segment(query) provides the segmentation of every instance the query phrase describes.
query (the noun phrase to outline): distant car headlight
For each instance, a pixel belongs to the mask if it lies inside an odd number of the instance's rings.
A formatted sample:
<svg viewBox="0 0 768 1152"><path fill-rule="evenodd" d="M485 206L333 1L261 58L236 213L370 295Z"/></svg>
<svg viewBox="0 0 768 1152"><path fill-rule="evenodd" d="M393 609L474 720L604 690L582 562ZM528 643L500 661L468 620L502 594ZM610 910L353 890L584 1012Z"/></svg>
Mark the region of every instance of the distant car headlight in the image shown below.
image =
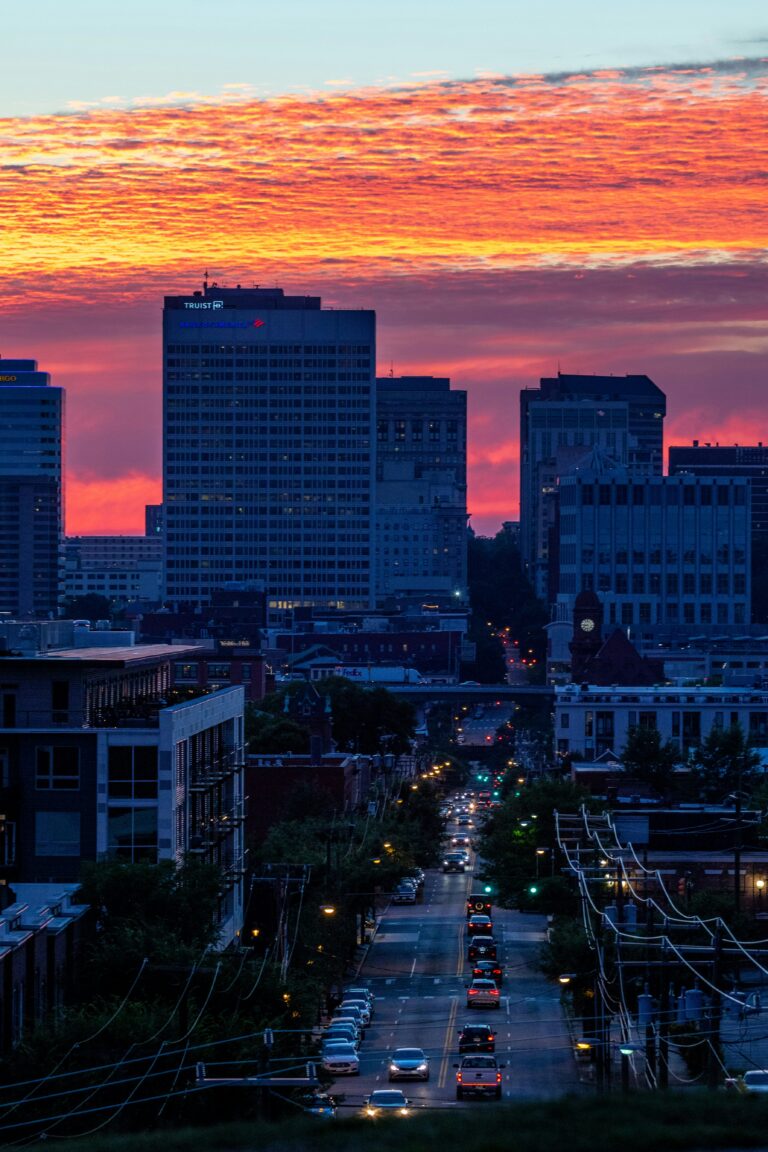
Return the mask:
<svg viewBox="0 0 768 1152"><path fill-rule="evenodd" d="M390 1071L397 1071L399 1070L399 1066L396 1062L391 1062L390 1067Z"/></svg>
<svg viewBox="0 0 768 1152"><path fill-rule="evenodd" d="M425 1061L418 1066L417 1070L420 1071L425 1071L428 1069L428 1065Z"/></svg>

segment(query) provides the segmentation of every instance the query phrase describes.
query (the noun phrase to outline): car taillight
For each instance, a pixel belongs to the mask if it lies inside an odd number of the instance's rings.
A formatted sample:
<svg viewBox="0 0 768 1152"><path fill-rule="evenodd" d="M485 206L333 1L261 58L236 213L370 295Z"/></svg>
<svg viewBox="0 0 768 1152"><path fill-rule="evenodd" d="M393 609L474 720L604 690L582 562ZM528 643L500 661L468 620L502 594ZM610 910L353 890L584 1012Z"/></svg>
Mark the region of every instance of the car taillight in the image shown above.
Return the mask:
<svg viewBox="0 0 768 1152"><path fill-rule="evenodd" d="M500 1082L502 1078L501 1073L500 1071L497 1071L496 1076L497 1082Z"/></svg>
<svg viewBox="0 0 768 1152"><path fill-rule="evenodd" d="M477 990L475 989L471 989L470 988L469 993L470 996L477 995Z"/></svg>
<svg viewBox="0 0 768 1152"><path fill-rule="evenodd" d="M498 989L492 989L491 991L490 989L490 994L495 996L499 996L500 994Z"/></svg>
<svg viewBox="0 0 768 1152"><path fill-rule="evenodd" d="M462 1074L463 1073L459 1072L457 1074L457 1082L461 1082L462 1080Z"/></svg>

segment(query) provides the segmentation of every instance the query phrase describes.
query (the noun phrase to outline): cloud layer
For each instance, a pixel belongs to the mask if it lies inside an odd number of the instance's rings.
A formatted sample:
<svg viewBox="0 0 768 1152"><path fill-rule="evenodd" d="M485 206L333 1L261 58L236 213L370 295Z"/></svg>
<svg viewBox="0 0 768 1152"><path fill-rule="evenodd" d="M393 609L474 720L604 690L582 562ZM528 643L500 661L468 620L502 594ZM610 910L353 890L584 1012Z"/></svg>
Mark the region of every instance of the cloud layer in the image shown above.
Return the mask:
<svg viewBox="0 0 768 1152"><path fill-rule="evenodd" d="M752 439L764 413L760 390L766 371L765 274L768 71L760 61L555 77L498 77L265 100L243 97L129 109L116 108L0 122L0 253L5 282L0 304L0 347L6 355L36 356L69 389L69 531L141 531L141 501L159 499L159 318L162 294L196 287L206 267L219 282L279 283L289 291L322 293L327 304L377 308L381 371L446 373L471 394L470 501L479 529L516 516L517 393L555 371L647 371L670 396L669 439Z"/></svg>

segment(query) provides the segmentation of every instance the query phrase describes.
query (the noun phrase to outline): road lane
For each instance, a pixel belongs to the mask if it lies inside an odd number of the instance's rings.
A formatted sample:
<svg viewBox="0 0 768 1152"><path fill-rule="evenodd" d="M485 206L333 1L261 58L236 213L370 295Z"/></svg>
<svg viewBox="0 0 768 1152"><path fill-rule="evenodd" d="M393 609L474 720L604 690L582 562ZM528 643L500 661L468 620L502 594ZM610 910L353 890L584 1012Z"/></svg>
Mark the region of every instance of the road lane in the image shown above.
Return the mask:
<svg viewBox="0 0 768 1152"><path fill-rule="evenodd" d="M466 901L473 888L473 875L429 870L421 902L414 905L392 905L385 911L356 982L368 985L376 996L376 1010L361 1047L361 1077L337 1079L332 1092L345 1095L341 1115L360 1109L364 1096L388 1083L389 1056L397 1047L421 1047L430 1059L430 1081L402 1081L398 1083L415 1106L433 1108L492 1107L492 1100L455 1101L454 1063L458 1063L458 1031L465 1022L489 1022L497 1031L497 1056L504 1064L504 1098L549 1098L581 1090L557 991L534 969L535 956L544 937L545 918L497 908L493 909L494 929L505 974L501 1011L466 1008L466 987L471 973L466 958Z"/></svg>

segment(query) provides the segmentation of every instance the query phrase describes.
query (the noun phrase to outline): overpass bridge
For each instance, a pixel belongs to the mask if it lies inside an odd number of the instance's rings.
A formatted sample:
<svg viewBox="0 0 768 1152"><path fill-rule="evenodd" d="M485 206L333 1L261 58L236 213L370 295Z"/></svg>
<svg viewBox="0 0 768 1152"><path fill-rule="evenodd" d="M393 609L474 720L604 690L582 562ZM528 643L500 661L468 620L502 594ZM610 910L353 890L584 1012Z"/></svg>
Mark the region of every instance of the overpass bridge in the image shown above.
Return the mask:
<svg viewBox="0 0 768 1152"><path fill-rule="evenodd" d="M552 708L554 704L554 689L547 685L522 685L500 684L493 685L457 684L388 684L383 686L397 696L411 701L416 704L431 702L444 702L469 704L490 703L505 701L530 707Z"/></svg>

